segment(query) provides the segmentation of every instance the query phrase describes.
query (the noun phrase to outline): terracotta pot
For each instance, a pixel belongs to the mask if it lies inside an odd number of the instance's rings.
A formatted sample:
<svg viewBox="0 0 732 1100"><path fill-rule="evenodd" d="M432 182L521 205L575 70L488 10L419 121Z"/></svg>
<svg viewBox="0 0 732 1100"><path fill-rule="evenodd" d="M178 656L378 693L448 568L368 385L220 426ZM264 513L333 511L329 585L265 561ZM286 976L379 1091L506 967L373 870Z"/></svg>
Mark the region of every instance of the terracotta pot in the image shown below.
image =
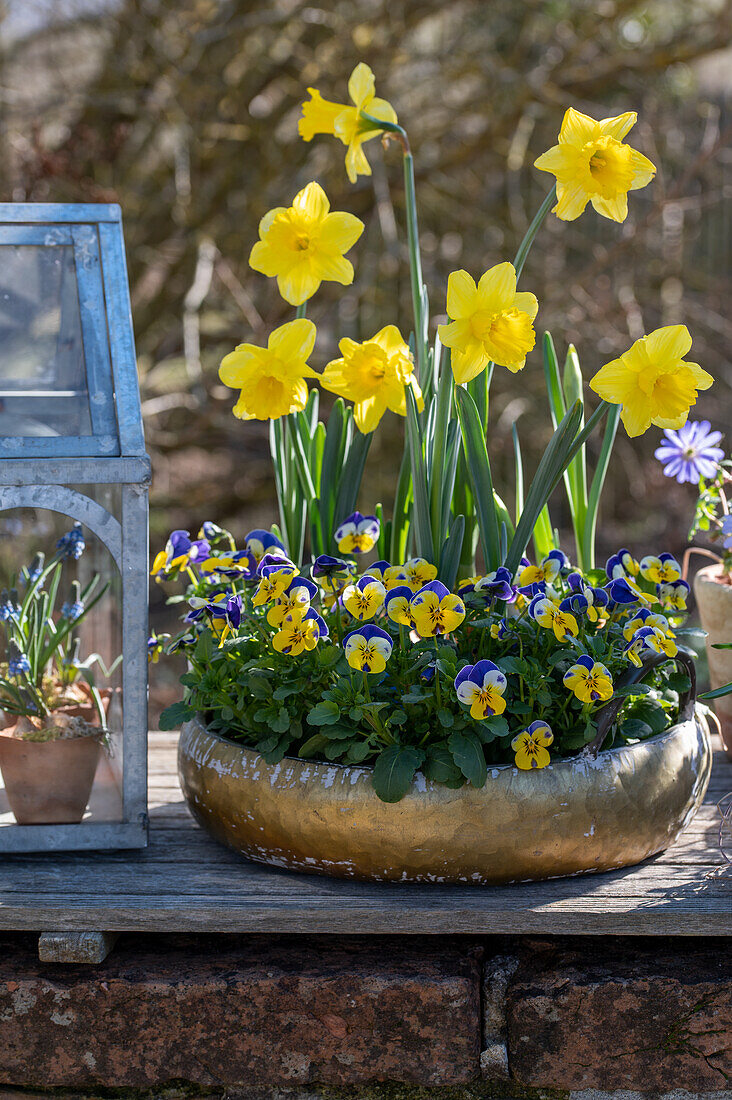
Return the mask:
<svg viewBox="0 0 732 1100"><path fill-rule="evenodd" d="M253 860L292 870L376 881L485 884L549 878L632 865L667 848L695 815L709 783L712 755L703 709L687 710L677 725L656 737L620 748L556 761L541 771L520 771L514 766L491 767L485 787L453 790L430 781L418 773L404 799L391 805L380 801L373 790L368 766L343 766L287 757L271 766L256 752L210 732L199 717L182 726L177 762L183 793L195 818L211 835Z"/></svg>
<svg viewBox="0 0 732 1100"><path fill-rule="evenodd" d="M707 632L706 644L711 684L713 689L732 682L732 650L718 650L711 647L716 643L732 643L732 585L721 582L721 568L716 564L701 569L694 578L694 592L699 610L702 628ZM722 739L728 756L732 757L732 694L714 700L712 704L720 722Z"/></svg>
<svg viewBox="0 0 732 1100"><path fill-rule="evenodd" d="M21 825L48 824L73 824L81 822L89 800L102 748L100 741L93 736L47 742L30 742L11 736L11 730L0 731L0 765L7 798L17 823Z"/></svg>

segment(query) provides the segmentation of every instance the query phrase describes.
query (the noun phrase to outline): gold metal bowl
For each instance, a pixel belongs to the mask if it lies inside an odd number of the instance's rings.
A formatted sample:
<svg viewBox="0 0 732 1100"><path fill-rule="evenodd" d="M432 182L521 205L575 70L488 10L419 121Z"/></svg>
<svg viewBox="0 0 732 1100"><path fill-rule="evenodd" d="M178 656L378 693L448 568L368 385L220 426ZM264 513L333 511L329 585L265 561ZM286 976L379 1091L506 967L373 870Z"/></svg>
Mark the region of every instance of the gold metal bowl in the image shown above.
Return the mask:
<svg viewBox="0 0 732 1100"><path fill-rule="evenodd" d="M485 884L534 880L630 866L669 847L696 813L708 786L712 756L704 712L697 707L681 722L661 735L635 745L557 762L535 773L508 766L490 768L485 788L451 790L417 775L407 795L398 804L383 804L371 788L369 767L331 765L291 758L270 766L257 753L209 732L198 717L182 727L178 761L182 790L196 819L212 836L253 860L288 869L347 878L384 881Z"/></svg>

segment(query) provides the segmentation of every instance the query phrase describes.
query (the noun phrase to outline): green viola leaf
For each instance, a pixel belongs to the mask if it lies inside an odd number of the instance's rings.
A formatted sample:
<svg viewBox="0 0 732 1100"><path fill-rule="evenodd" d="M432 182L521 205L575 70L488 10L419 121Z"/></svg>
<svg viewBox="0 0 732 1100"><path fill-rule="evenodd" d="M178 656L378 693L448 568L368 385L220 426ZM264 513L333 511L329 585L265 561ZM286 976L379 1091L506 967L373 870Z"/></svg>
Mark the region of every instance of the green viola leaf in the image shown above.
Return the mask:
<svg viewBox="0 0 732 1100"><path fill-rule="evenodd" d="M447 748L438 746L429 749L423 768L425 776L430 781L444 785L453 785L460 786L464 781L463 774L456 765L451 754Z"/></svg>
<svg viewBox="0 0 732 1100"><path fill-rule="evenodd" d="M455 732L450 735L448 742L448 746L455 762L465 777L476 788L482 788L486 782L487 771L482 742L474 731L468 730L464 732Z"/></svg>
<svg viewBox="0 0 732 1100"><path fill-rule="evenodd" d="M338 721L340 717L340 709L337 704L331 701L326 700L320 702L307 713L307 722L312 725L331 725Z"/></svg>
<svg viewBox="0 0 732 1100"><path fill-rule="evenodd" d="M388 803L395 803L403 798L412 782L416 770L424 760L425 754L421 750L411 747L392 745L382 751L376 760L372 780L373 788L381 800Z"/></svg>
<svg viewBox="0 0 732 1100"><path fill-rule="evenodd" d="M182 701L177 701L164 709L160 716L159 723L159 727L161 731L172 731L177 729L184 723L192 719L196 712L186 703Z"/></svg>

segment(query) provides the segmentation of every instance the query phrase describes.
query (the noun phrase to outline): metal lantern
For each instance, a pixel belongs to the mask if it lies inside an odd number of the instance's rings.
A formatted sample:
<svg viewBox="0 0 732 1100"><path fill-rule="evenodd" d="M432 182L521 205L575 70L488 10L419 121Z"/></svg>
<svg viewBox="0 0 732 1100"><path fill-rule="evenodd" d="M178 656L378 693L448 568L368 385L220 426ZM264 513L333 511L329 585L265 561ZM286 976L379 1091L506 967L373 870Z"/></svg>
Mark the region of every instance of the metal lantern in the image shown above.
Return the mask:
<svg viewBox="0 0 732 1100"><path fill-rule="evenodd" d="M147 840L147 636L149 460L145 452L120 209L117 205L35 204L0 204L0 549L6 560L16 560L27 542L44 532L51 538L79 523L88 549L78 566L106 573L109 583L104 598L80 627L84 649L91 646L106 659L122 653L115 684L110 689L110 751L101 755L87 809L80 823L17 824L0 779L0 852L14 852L145 847Z"/></svg>

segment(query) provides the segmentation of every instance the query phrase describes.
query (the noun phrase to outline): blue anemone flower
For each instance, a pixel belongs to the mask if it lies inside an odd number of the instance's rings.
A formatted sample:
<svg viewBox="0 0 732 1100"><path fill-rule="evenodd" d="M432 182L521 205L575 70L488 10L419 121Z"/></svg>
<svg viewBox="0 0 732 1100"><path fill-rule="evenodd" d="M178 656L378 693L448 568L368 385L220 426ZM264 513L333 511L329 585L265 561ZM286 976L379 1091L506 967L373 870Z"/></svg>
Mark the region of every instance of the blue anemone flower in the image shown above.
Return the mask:
<svg viewBox="0 0 732 1100"><path fill-rule="evenodd" d="M724 451L717 446L722 436L721 431L712 431L709 420L689 421L678 429L665 429L663 440L655 452L655 457L664 464L663 473L668 477L674 478L680 484L689 483L698 484L701 478L710 479L715 477L720 463L724 457Z"/></svg>

